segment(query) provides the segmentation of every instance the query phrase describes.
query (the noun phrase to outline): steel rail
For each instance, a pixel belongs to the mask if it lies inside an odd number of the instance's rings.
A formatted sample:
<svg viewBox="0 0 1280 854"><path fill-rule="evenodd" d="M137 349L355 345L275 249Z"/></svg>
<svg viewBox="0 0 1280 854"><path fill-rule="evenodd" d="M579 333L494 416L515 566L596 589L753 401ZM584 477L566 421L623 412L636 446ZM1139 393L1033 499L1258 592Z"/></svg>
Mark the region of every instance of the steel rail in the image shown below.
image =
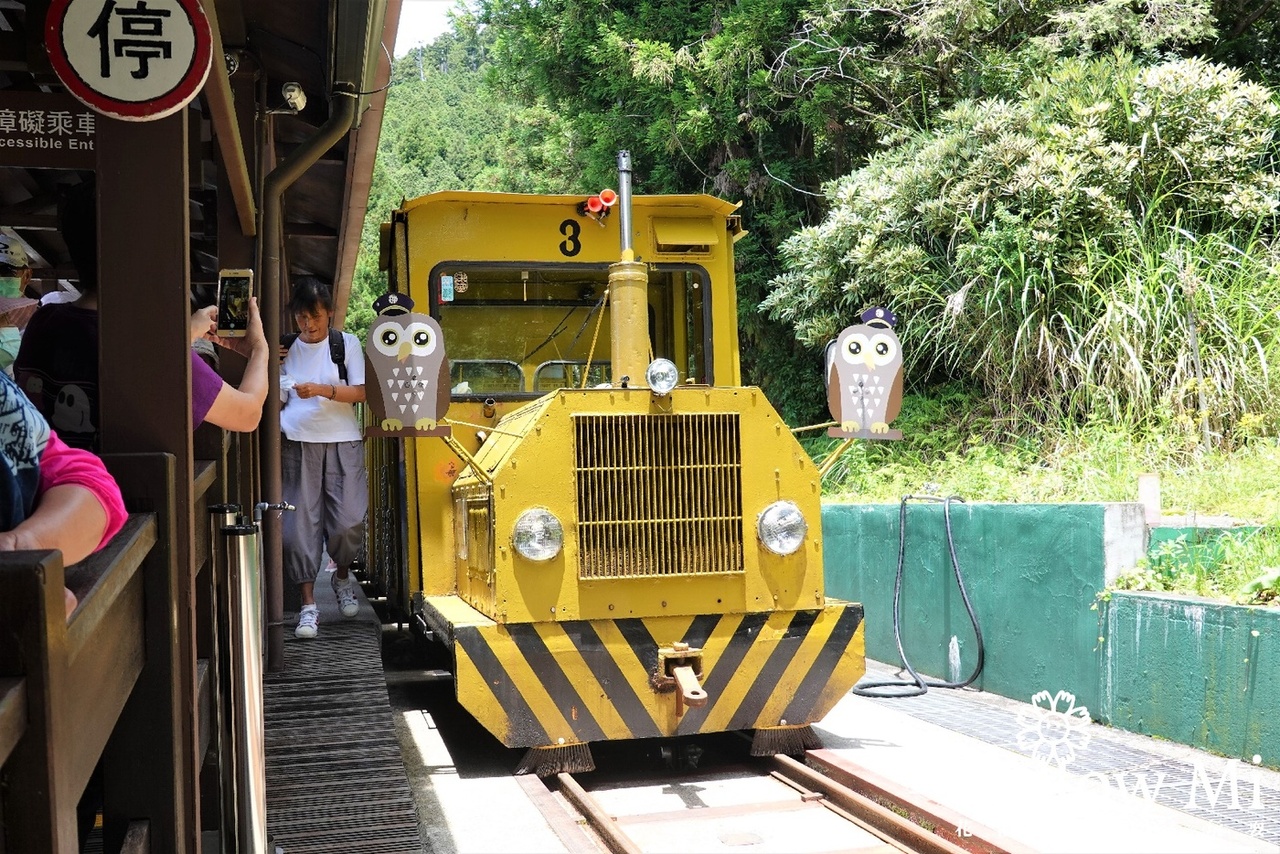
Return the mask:
<svg viewBox="0 0 1280 854"><path fill-rule="evenodd" d="M774 756L765 761L774 766L768 775L798 792L802 800L824 808L894 849L911 854L968 854L966 849L904 817L874 800L787 756ZM596 834L603 845L616 854L641 854L642 850L607 810L568 773L559 773L555 778L564 797L581 816L586 827ZM744 805L738 809L753 813L769 810L768 804ZM535 805L545 813L549 806L535 801ZM1000 851L987 847L988 852Z"/></svg>
<svg viewBox="0 0 1280 854"><path fill-rule="evenodd" d="M617 825L614 819L568 773L560 772L556 777L562 791L601 837L609 849L617 854L642 854L641 850Z"/></svg>
<svg viewBox="0 0 1280 854"><path fill-rule="evenodd" d="M893 845L922 854L966 854L964 849L914 823L872 800L848 788L788 756L776 754L771 761L780 775L800 783L823 796L826 802L854 817L856 823Z"/></svg>

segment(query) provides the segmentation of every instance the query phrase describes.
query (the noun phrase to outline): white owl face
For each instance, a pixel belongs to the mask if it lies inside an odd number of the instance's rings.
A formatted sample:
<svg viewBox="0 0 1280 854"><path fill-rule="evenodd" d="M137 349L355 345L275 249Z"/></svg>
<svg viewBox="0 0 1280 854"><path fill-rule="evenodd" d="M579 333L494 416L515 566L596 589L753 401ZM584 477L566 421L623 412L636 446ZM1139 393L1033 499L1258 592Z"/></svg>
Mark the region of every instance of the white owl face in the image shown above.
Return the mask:
<svg viewBox="0 0 1280 854"><path fill-rule="evenodd" d="M839 346L840 356L849 364L861 364L873 369L887 365L893 361L898 354L898 341L891 332L873 332L869 334L859 331L851 333Z"/></svg>
<svg viewBox="0 0 1280 854"><path fill-rule="evenodd" d="M426 322L416 321L405 325L396 320L383 320L374 327L370 339L379 353L402 362L411 357L419 358L429 355L436 350L438 343L438 335Z"/></svg>

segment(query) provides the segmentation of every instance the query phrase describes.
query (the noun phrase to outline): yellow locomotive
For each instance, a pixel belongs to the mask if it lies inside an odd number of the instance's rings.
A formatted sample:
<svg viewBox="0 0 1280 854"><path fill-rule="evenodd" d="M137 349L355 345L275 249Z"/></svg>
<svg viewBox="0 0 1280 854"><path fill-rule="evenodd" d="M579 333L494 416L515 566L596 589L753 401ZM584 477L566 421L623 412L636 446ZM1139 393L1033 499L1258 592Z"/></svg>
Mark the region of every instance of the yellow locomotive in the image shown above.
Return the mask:
<svg viewBox="0 0 1280 854"><path fill-rule="evenodd" d="M797 752L816 743L808 725L824 716L864 673L862 607L824 596L819 472L759 388L740 386L733 261L733 244L743 233L734 205L706 195L631 196L626 153L619 155L621 191L589 198L453 192L431 194L404 204L384 227L383 256L393 290L406 294L442 328L450 361L452 438L373 439L371 452L370 572L425 633L451 650L458 701L506 746L531 748L521 769L545 773L592 768L589 742L754 729L755 753Z"/></svg>

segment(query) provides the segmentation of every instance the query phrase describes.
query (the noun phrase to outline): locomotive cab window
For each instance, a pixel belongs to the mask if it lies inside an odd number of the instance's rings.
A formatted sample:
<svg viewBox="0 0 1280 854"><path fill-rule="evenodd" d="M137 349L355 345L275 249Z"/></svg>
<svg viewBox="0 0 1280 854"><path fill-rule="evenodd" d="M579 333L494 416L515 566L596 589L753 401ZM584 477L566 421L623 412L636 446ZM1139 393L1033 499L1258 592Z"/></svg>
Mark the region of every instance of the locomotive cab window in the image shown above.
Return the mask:
<svg viewBox="0 0 1280 854"><path fill-rule="evenodd" d="M483 265L472 262L446 262L436 266L430 276L432 313L443 329L451 370L450 380L454 398L491 397L502 399L536 398L556 389L590 387L610 383L610 315L605 297L608 286L608 265ZM668 358L679 367L681 382L712 383L708 276L700 266L650 265L648 295L649 337L654 357Z"/></svg>

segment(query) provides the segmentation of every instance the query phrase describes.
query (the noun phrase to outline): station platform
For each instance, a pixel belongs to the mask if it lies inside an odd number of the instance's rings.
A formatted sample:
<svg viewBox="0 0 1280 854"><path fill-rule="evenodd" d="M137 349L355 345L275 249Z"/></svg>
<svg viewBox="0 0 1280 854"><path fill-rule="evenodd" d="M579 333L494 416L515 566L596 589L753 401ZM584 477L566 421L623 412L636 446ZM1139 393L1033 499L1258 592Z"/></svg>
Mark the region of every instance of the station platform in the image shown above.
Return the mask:
<svg viewBox="0 0 1280 854"><path fill-rule="evenodd" d="M828 752L948 808L1013 851L1078 852L1280 852L1280 773L1086 722L1066 722L1036 714L1033 706L974 691L932 690L923 697L885 700L848 696L815 728ZM388 677L405 767L413 786L425 850L457 852L557 852L567 850L529 799L528 787L509 775L521 752L500 748L486 752L480 746L488 736L441 700L453 690L444 674L425 684L418 676L389 669ZM887 669L873 668L871 675L892 676Z"/></svg>

